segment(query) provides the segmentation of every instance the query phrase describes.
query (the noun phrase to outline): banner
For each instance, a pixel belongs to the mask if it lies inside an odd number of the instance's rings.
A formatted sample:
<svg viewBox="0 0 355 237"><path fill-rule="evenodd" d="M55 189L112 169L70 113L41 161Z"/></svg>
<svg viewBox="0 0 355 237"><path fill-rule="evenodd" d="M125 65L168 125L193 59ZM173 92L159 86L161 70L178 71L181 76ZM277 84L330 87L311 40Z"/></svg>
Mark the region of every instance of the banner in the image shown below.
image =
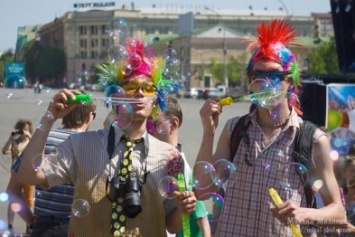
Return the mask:
<svg viewBox="0 0 355 237"><path fill-rule="evenodd" d="M355 143L355 84L327 84L327 116L326 120L327 128L331 134L331 143L332 147L336 149L340 154L347 154L351 145Z"/></svg>
<svg viewBox="0 0 355 237"><path fill-rule="evenodd" d="M27 87L27 82L25 78L25 64L23 63L6 63L5 66L5 82L4 84L5 88L23 88Z"/></svg>

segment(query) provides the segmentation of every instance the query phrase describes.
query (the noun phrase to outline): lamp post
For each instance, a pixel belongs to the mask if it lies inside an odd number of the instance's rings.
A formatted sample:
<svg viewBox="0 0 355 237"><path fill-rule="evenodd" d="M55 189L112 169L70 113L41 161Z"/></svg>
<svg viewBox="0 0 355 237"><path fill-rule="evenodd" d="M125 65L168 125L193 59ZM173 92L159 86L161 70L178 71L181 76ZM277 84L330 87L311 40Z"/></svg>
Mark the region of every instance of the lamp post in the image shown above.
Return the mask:
<svg viewBox="0 0 355 237"><path fill-rule="evenodd" d="M289 18L290 18L289 12L287 7L284 1L282 0L277 0L282 6L286 13L286 17Z"/></svg>
<svg viewBox="0 0 355 237"><path fill-rule="evenodd" d="M227 94L229 90L229 83L227 73L227 65L226 61L227 53L226 34L225 35L226 31L225 27L222 23L221 28L219 28L219 31L223 30L223 72L224 84L226 88ZM205 9L210 11L216 14L219 19L220 24L222 22L221 18L222 19L221 15L215 10L208 7L204 7Z"/></svg>

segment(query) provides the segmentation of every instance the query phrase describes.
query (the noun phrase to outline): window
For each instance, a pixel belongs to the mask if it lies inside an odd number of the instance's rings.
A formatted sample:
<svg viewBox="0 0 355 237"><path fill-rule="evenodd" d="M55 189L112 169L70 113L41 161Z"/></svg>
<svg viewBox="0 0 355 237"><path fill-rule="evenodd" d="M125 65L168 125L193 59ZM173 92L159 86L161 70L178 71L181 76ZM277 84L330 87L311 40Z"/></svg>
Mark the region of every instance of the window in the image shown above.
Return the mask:
<svg viewBox="0 0 355 237"><path fill-rule="evenodd" d="M87 40L85 39L80 39L80 47L83 48L87 48Z"/></svg>
<svg viewBox="0 0 355 237"><path fill-rule="evenodd" d="M86 26L80 26L79 29L80 35L86 35L87 34L87 30Z"/></svg>
<svg viewBox="0 0 355 237"><path fill-rule="evenodd" d="M98 39L91 39L91 47L96 48L98 45Z"/></svg>
<svg viewBox="0 0 355 237"><path fill-rule="evenodd" d="M96 51L91 51L91 58L94 59L98 57L98 52Z"/></svg>
<svg viewBox="0 0 355 237"><path fill-rule="evenodd" d="M91 31L91 35L97 35L98 33L98 27L93 25L90 27Z"/></svg>
<svg viewBox="0 0 355 237"><path fill-rule="evenodd" d="M87 52L85 51L81 51L80 53L81 55L82 60L83 59L87 58Z"/></svg>

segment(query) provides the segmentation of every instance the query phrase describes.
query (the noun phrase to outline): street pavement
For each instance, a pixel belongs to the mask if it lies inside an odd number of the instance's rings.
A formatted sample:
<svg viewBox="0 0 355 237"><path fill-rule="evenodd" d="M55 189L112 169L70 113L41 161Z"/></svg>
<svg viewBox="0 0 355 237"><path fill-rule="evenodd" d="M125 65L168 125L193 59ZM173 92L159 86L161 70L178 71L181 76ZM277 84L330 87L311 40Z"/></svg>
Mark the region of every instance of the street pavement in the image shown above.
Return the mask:
<svg viewBox="0 0 355 237"><path fill-rule="evenodd" d="M43 90L41 94L34 94L33 90L29 89L26 91L22 90L16 91L10 91L0 87L0 148L4 145L8 138L14 126L18 119L28 119L32 121L35 128L38 124L38 122L46 111L49 101L58 90L50 90L52 89ZM180 143L190 165L193 166L197 155L201 140L202 134L202 127L200 120L199 111L205 101L204 100L180 98L178 99L183 111L183 122L180 131ZM7 212L8 200L4 201L1 194L5 192L10 177L11 155L1 155L0 160L0 235L7 226ZM214 142L215 146L218 140L219 135L228 118L242 115L248 112L250 103L236 103L230 106L225 106L219 120L219 126L217 130ZM89 130L96 130L102 128L102 124L108 114L109 110L105 108L103 101L103 92L92 92L93 96L97 101L98 105L96 118ZM16 215L15 217L14 228L18 233L25 232L25 223ZM13 99L7 99L8 92L13 92ZM62 127L58 121L54 124L54 128Z"/></svg>

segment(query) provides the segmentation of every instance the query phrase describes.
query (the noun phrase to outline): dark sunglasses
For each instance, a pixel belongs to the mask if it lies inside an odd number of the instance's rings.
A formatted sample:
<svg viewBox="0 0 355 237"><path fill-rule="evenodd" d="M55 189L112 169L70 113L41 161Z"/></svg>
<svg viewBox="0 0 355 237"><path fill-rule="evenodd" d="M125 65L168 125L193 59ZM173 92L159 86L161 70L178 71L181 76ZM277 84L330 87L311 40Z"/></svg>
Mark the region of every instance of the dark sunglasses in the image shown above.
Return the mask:
<svg viewBox="0 0 355 237"><path fill-rule="evenodd" d="M93 117L93 121L96 117L96 112L92 112Z"/></svg>
<svg viewBox="0 0 355 237"><path fill-rule="evenodd" d="M251 79L254 80L260 78L266 78L273 81L282 81L286 79L291 73L290 71L273 71L269 72L261 71L254 71L253 70Z"/></svg>

